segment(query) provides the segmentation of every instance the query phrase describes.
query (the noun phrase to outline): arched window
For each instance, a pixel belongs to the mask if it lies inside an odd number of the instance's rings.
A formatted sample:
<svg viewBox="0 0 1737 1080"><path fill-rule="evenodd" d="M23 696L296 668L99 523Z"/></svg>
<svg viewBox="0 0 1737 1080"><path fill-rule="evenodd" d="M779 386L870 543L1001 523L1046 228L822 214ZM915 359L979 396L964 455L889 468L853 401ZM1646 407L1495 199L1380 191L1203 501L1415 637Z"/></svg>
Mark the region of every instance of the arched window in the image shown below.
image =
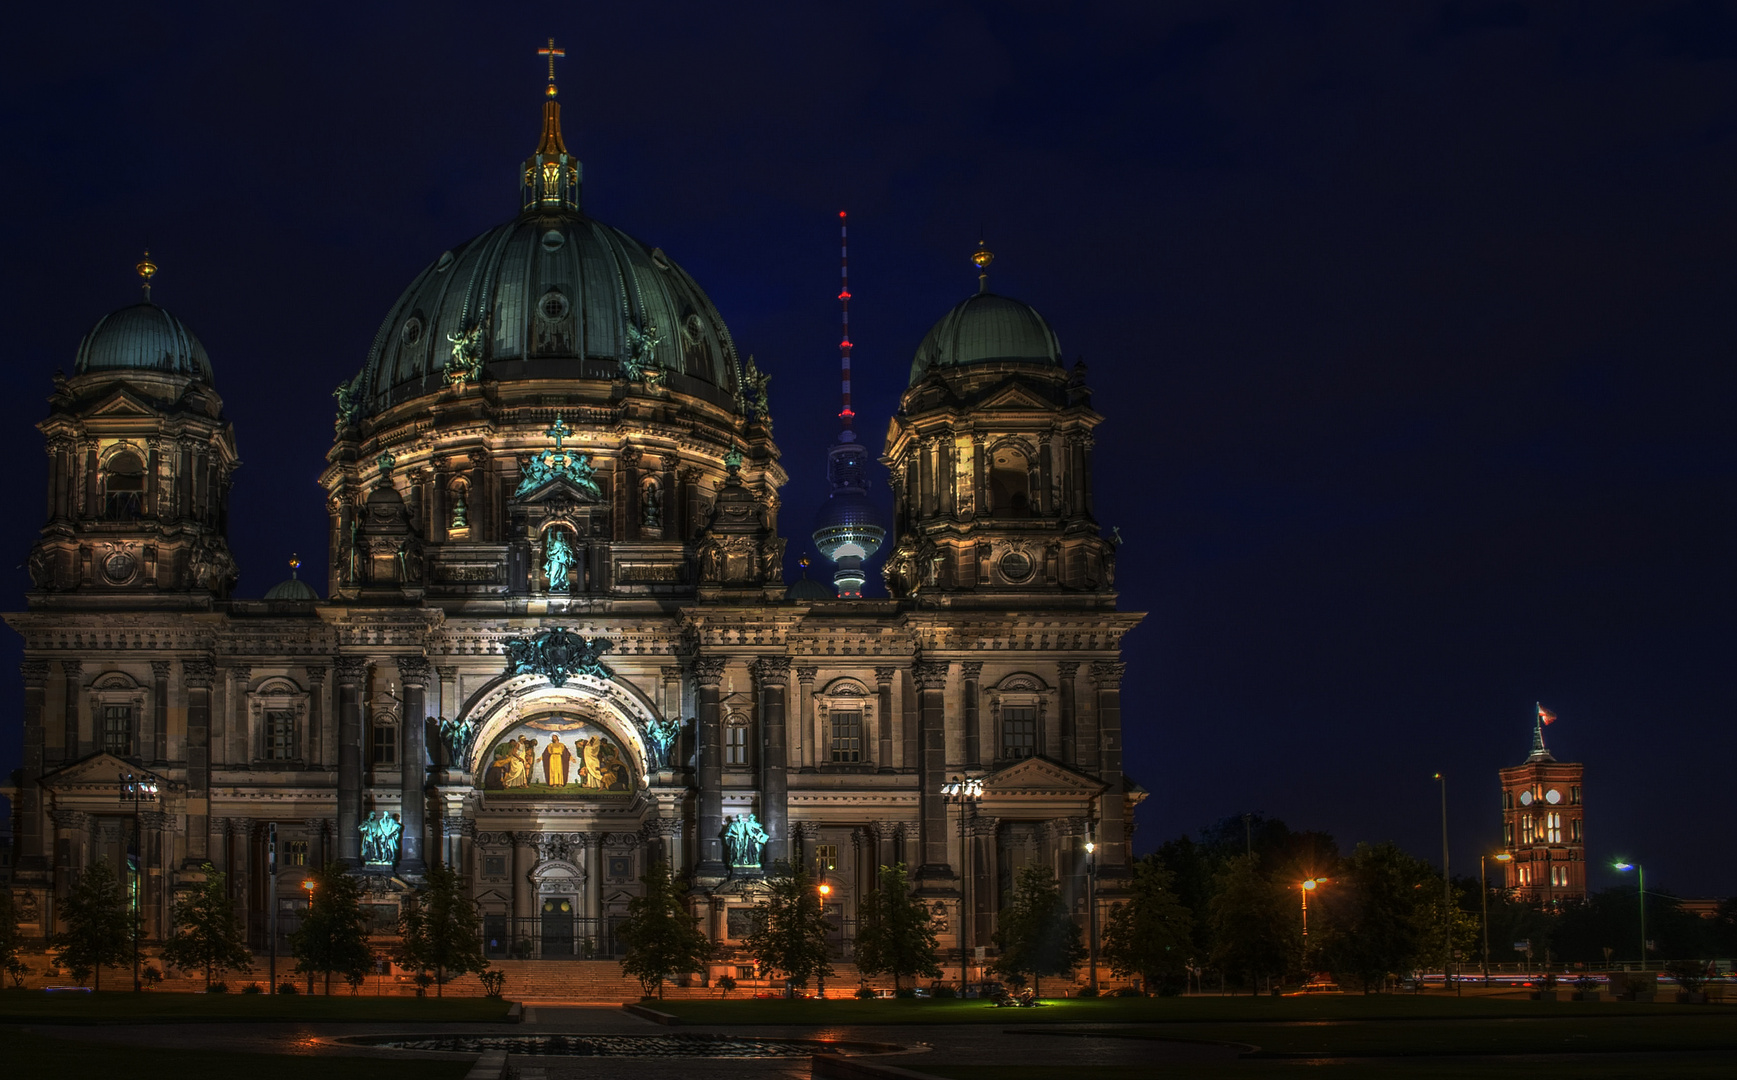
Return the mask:
<svg viewBox="0 0 1737 1080"><path fill-rule="evenodd" d="M989 491L992 513L1001 516L1027 516L1031 513L1030 464L1025 454L1014 446L1002 445L991 452L989 466Z"/></svg>
<svg viewBox="0 0 1737 1080"><path fill-rule="evenodd" d="M146 477L143 464L135 453L123 450L115 453L108 459L103 473L104 517L109 520L133 520L142 515Z"/></svg>

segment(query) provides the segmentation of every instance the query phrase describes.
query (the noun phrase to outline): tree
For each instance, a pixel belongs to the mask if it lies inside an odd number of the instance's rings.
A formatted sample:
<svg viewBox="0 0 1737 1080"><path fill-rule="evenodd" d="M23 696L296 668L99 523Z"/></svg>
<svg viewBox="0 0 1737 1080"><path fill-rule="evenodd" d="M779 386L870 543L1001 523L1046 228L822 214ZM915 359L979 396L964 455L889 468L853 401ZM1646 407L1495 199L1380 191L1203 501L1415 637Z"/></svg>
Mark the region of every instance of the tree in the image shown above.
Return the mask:
<svg viewBox="0 0 1737 1080"><path fill-rule="evenodd" d="M1053 872L1046 866L1031 864L1022 868L1010 905L1002 910L994 939L999 951L996 969L1009 976L1032 975L1034 992L1038 991L1041 976L1069 974L1086 955L1079 926L1068 912Z"/></svg>
<svg viewBox="0 0 1737 1080"><path fill-rule="evenodd" d="M1359 845L1329 885L1316 892L1316 940L1320 946L1320 959L1342 985L1359 987L1367 994L1383 988L1388 977L1411 969L1423 955L1430 954L1427 935L1434 932L1439 954L1441 893L1433 868L1389 843Z"/></svg>
<svg viewBox="0 0 1737 1080"><path fill-rule="evenodd" d="M836 927L825 918L818 893L802 870L781 872L767 879L767 899L756 907L760 923L747 941L748 949L762 968L779 972L798 985L805 985L810 977L832 974L826 937Z"/></svg>
<svg viewBox="0 0 1737 1080"><path fill-rule="evenodd" d="M1230 981L1254 989L1262 979L1270 981L1283 974L1300 934L1290 903L1289 890L1277 884L1261 870L1259 853L1230 858L1216 880L1216 892L1210 904L1214 962Z"/></svg>
<svg viewBox="0 0 1737 1080"><path fill-rule="evenodd" d="M227 895L226 876L207 863L200 867L206 879L174 905L174 930L161 952L165 961L186 970L203 970L208 990L215 976L229 970L251 971L252 956L245 944L243 928Z"/></svg>
<svg viewBox="0 0 1737 1080"><path fill-rule="evenodd" d="M16 911L11 891L7 889L0 889L0 970L12 977L16 985L21 986L28 969L20 956L22 937L16 917Z"/></svg>
<svg viewBox="0 0 1737 1080"><path fill-rule="evenodd" d="M626 919L617 924L616 936L626 950L620 965L624 973L638 978L646 995L650 995L654 987L661 1000L665 980L703 968L713 955L713 945L699 928L699 919L688 908L681 890L673 880L668 865L660 860L652 863L642 878L643 895L630 899Z"/></svg>
<svg viewBox="0 0 1737 1080"><path fill-rule="evenodd" d="M399 925L401 941L394 957L400 965L418 972L419 989L429 969L433 969L437 996L443 996L443 984L448 974L456 975L487 970L488 960L483 956L478 915L473 901L463 893L463 881L456 869L437 863L428 870L423 887L407 897L401 910Z"/></svg>
<svg viewBox="0 0 1737 1080"><path fill-rule="evenodd" d="M937 937L928 908L909 888L905 864L880 867L878 889L870 892L859 900L855 953L856 966L863 975L891 974L897 988L901 988L900 979L905 976L938 978L940 974Z"/></svg>
<svg viewBox="0 0 1737 1080"><path fill-rule="evenodd" d="M1192 946L1192 916L1173 891L1171 874L1155 853L1135 862L1130 900L1113 905L1104 928L1102 952L1114 975L1121 977L1140 975L1150 991L1171 982L1185 973Z"/></svg>
<svg viewBox="0 0 1737 1080"><path fill-rule="evenodd" d="M331 862L313 876L314 885L307 914L291 937L291 951L297 961L296 970L311 977L315 972L324 974L326 994L330 993L331 976L335 973L356 980L351 986L358 985L372 963L372 956L367 937L367 921L361 909L362 884L339 863Z"/></svg>
<svg viewBox="0 0 1737 1080"><path fill-rule="evenodd" d="M100 989L100 968L131 962L134 948L134 926L125 891L113 868L107 862L97 861L86 868L60 907L60 920L65 929L50 938L50 944L56 951L56 961L68 969L81 984L94 974L93 989Z"/></svg>

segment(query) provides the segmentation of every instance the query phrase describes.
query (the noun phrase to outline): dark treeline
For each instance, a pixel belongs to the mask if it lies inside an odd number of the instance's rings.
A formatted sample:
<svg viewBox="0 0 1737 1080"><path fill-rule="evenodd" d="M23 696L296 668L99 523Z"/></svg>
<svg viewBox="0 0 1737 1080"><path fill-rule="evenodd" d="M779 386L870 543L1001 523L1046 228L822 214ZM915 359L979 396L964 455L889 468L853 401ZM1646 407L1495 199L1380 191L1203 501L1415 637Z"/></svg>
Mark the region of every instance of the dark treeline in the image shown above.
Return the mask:
<svg viewBox="0 0 1737 1080"><path fill-rule="evenodd" d="M1348 990L1378 991L1419 970L1441 971L1445 961L1464 976L1480 975L1484 961L1484 910L1487 902L1489 962L1493 965L1529 964L1538 969L1634 962L1640 954L1639 891L1625 885L1594 893L1583 902L1548 910L1510 898L1491 863L1492 887L1482 897L1477 876L1456 876L1445 890L1439 868L1388 843L1364 843L1347 852L1326 832L1294 831L1277 819L1253 814L1234 816L1165 844L1141 861L1148 872L1136 875L1136 907L1146 910L1181 909L1171 923L1185 928L1164 949L1128 949L1122 943L1140 940L1135 927L1106 938L1105 958L1124 974L1144 976L1153 991L1179 993L1192 978L1204 988L1260 989L1326 975ZM1645 900L1649 962L1737 957L1737 897L1726 899L1713 919L1699 917L1666 889L1650 889Z"/></svg>

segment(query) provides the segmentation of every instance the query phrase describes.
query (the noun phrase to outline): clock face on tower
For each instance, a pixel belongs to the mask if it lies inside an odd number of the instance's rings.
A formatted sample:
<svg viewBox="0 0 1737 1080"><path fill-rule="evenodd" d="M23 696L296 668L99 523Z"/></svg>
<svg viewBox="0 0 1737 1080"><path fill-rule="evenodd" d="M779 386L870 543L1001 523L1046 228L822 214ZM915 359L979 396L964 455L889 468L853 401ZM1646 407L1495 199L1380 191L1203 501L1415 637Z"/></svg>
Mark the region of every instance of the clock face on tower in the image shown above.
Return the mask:
<svg viewBox="0 0 1737 1080"><path fill-rule="evenodd" d="M1520 803L1524 806L1529 806L1533 801L1533 796L1532 791L1528 790L1521 793L1520 798Z"/></svg>
<svg viewBox="0 0 1737 1080"><path fill-rule="evenodd" d="M1550 789L1545 794L1545 799L1549 804L1554 805L1559 803L1562 797L1560 792L1556 789Z"/></svg>

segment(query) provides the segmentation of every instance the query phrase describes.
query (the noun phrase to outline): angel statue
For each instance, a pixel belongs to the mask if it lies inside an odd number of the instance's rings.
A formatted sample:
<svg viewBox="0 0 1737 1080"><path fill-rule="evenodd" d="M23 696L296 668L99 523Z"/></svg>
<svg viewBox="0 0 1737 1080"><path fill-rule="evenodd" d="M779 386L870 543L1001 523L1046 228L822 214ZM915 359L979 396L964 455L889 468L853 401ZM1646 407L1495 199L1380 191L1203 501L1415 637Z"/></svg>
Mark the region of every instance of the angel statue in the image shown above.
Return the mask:
<svg viewBox="0 0 1737 1080"><path fill-rule="evenodd" d="M683 722L678 718L660 717L653 720L647 725L646 734L654 752L654 763L657 768L666 769L671 767L671 753L683 727Z"/></svg>
<svg viewBox="0 0 1737 1080"><path fill-rule="evenodd" d="M656 348L662 341L656 324L648 324L642 329L628 322L626 329L630 352L622 364L623 371L629 381L644 381L649 388L654 388L662 382L664 375L663 366L656 360Z"/></svg>
<svg viewBox="0 0 1737 1080"><path fill-rule="evenodd" d="M450 760L453 766L462 768L467 759L477 728L470 720L439 717L437 721L437 730L449 753Z"/></svg>
<svg viewBox="0 0 1737 1080"><path fill-rule="evenodd" d="M480 381L482 366L482 339L484 325L480 323L469 330L456 334L449 333L447 337L452 346L450 357L445 367L445 382L454 387L461 387L466 384Z"/></svg>
<svg viewBox="0 0 1737 1080"><path fill-rule="evenodd" d="M769 427L771 423L768 396L768 388L771 376L759 370L754 358L751 354L741 374L742 388L742 400L746 408Z"/></svg>

